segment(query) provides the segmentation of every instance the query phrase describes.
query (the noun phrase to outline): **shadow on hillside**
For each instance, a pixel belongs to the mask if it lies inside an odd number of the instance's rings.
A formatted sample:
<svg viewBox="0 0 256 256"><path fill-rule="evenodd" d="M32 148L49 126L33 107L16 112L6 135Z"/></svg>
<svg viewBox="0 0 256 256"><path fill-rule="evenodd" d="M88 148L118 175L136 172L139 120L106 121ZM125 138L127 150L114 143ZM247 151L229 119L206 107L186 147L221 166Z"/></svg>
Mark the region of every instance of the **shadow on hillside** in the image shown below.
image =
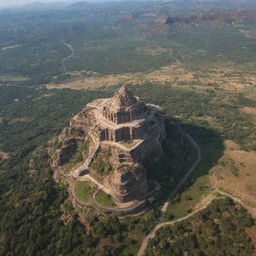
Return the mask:
<svg viewBox="0 0 256 256"><path fill-rule="evenodd" d="M182 124L181 126L186 133L190 135L199 147L201 154L201 160L179 190L178 193L183 192L187 188L195 183L195 182L199 177L207 175L212 167L216 164L223 154L224 148L224 144L223 139L217 131L212 129L189 124ZM173 166L174 158L178 156L171 153L166 155L156 164L145 164L146 169L147 167L149 177L156 180L163 186L161 190L157 196L157 205L161 204L163 200L168 199L179 183L188 172L189 166L183 171L177 171ZM173 139L176 144L175 137L176 135L172 125L168 127L168 133L169 141L173 141ZM191 167L196 160L197 154L193 155L193 163L190 164ZM161 200L158 200L160 196ZM171 120L172 124L174 122Z"/></svg>
<svg viewBox="0 0 256 256"><path fill-rule="evenodd" d="M210 169L216 164L223 154L224 150L224 143L223 139L219 133L215 130L194 125L186 124L182 126L184 131L191 136L200 148L201 154L202 159L198 165L189 177L186 183L187 185L191 185L191 183L194 183L196 179L200 177L208 174Z"/></svg>

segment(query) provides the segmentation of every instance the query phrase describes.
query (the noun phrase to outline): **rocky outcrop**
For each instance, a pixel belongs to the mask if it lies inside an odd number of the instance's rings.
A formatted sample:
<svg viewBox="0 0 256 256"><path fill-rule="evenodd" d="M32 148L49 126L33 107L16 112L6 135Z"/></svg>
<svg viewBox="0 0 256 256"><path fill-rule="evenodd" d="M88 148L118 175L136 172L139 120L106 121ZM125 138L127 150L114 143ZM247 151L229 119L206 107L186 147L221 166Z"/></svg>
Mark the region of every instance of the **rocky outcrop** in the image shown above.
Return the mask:
<svg viewBox="0 0 256 256"><path fill-rule="evenodd" d="M103 107L103 116L108 120L117 124L128 122L135 120L145 111L145 104L142 102L137 100L137 98L123 86L114 96L112 99L110 104Z"/></svg>
<svg viewBox="0 0 256 256"><path fill-rule="evenodd" d="M66 132L66 137L62 138L62 147L57 151L58 157L58 164L64 164L76 149L76 140L81 139L87 139L90 144L88 148L94 148L95 145L100 145L93 158L90 162L89 169L90 174L107 189L115 200L119 202L126 202L144 200L149 192L147 172L141 163L145 160L152 161L157 161L163 153L162 143L166 136L166 131L164 119L157 106L150 105L146 105L123 86L111 99L99 99L88 104L84 109L71 119L70 126Z"/></svg>
<svg viewBox="0 0 256 256"><path fill-rule="evenodd" d="M112 174L108 176L108 179L103 184L112 191L112 196L116 201L123 202L127 202L136 200L140 200L145 197L148 193L148 184L146 176L145 169L141 165L135 164L120 164L117 168Z"/></svg>
<svg viewBox="0 0 256 256"><path fill-rule="evenodd" d="M76 139L72 138L68 139L63 142L63 146L61 148L57 150L56 155L57 160L57 164L61 166L62 165L68 162L72 157L76 151L77 147L77 143Z"/></svg>

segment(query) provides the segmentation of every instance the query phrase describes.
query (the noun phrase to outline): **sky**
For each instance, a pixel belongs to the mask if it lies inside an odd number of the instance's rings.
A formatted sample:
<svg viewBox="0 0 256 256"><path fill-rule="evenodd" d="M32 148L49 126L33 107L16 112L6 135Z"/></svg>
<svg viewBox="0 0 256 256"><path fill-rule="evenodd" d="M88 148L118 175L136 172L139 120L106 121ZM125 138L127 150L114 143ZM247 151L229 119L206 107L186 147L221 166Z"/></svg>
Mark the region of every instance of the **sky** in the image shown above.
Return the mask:
<svg viewBox="0 0 256 256"><path fill-rule="evenodd" d="M37 2L37 0L0 0L0 7L15 6L27 4L35 2ZM54 0L40 0L40 2L44 3L49 2L54 2ZM55 2L67 2L67 0L58 0Z"/></svg>

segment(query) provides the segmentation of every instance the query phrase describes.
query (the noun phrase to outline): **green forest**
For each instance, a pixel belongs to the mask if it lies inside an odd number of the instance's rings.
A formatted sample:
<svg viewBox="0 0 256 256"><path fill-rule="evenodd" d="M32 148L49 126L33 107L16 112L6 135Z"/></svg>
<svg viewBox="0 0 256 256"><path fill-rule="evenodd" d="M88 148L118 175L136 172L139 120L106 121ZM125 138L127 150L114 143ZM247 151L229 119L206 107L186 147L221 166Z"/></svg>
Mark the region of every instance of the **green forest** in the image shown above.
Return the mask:
<svg viewBox="0 0 256 256"><path fill-rule="evenodd" d="M1 201L0 207L1 215L1 253L5 255L96 255L135 255L143 236L154 226L160 215L159 209L156 208L141 217L127 217L122 219L112 216L97 215L91 208L85 213L88 219L88 226L84 228L67 199L67 193L64 187L52 180L53 171L50 166L47 150L47 143L52 137L56 136L74 114L84 107L86 103L98 98L107 97L113 94L115 87L106 89L77 91L67 89L61 90L48 90L40 87L20 86L0 87L1 116L2 120L1 124L0 145L2 150L10 154L10 159L1 161L0 167ZM129 87L133 90L147 102L158 103L166 109L166 114L173 117L181 113L185 114L182 119L178 120L191 135L204 147L210 149L213 144L209 144L212 139L216 144L214 150L216 154L206 159L208 170L221 153L222 147L221 140L227 136L224 129L221 133L216 130L214 135L205 122L194 122L192 116L199 115L212 111L212 115L226 107L221 104L212 109L210 103L214 96L211 92L203 97L199 94L152 84L146 84L139 87ZM242 121L236 115L234 111L232 117L227 107L226 115L220 119L224 124L232 126L229 121L232 118L241 125L250 127L250 123ZM237 104L255 104L246 100L239 94L236 99ZM241 138L240 142L242 146L247 147L247 138ZM187 185L192 184L196 177L192 177ZM239 135L239 129L236 129L233 136ZM207 169L197 175L206 175ZM182 99L186 99L187 104L182 104ZM251 250L248 243L248 253ZM199 98L201 103L197 103Z"/></svg>
<svg viewBox="0 0 256 256"><path fill-rule="evenodd" d="M0 10L0 255L7 256L134 256L138 251L142 241L157 223L176 219L190 213L196 201L211 190L208 179L211 168L216 165L226 149L225 141L230 140L245 152L256 151L255 112L256 105L255 82L255 46L256 30L253 17L256 7L250 0L244 5L239 3L235 6L229 1L189 1L174 1L167 3L152 1L135 1L130 2L91 4L82 2L66 7L25 10L21 8ZM152 209L140 216L119 217L100 213L89 207L82 211L83 218L74 209L64 185L54 181L49 152L50 143L69 123L70 119L94 99L111 97L121 84L113 82L113 86L108 86L103 82L96 88L78 90L66 89L47 89L49 83L58 84L92 78L96 80L107 75L125 75L137 72L144 75L175 63L177 70L186 70L179 75L186 80L177 80L171 70L168 75L175 78L172 82L143 81L139 84L127 83L128 88L145 102L159 105L170 122L180 127L192 137L200 147L202 158L196 172L191 175L175 197L171 198L171 190L185 173L170 173L171 154L164 157L157 164L149 166L149 175L165 186L157 198L148 198L153 202ZM204 256L249 256L255 254L255 245L247 231L255 226L255 222L245 209L231 200L220 195L207 208L183 222L160 229L149 243L145 256L183 255ZM79 197L86 201L92 191L84 183L76 183L76 190ZM112 166L96 159L92 166L100 174L112 170ZM241 87L226 88L225 79L234 80L239 75ZM64 62L68 72L63 71L63 61L70 53L70 49L62 41L72 44L75 54ZM99 200L110 206L114 203L103 193L98 193ZM86 152L78 151L71 160L72 164L78 163ZM164 217L161 211L164 200L170 200L170 205ZM193 72L192 81L185 79L188 72ZM234 167L233 176L239 177L239 169ZM179 21L177 25L166 24L175 19ZM168 140L164 147L168 153ZM210 17L205 19L202 12ZM170 139L173 131L169 128ZM210 79L206 84L203 79Z"/></svg>

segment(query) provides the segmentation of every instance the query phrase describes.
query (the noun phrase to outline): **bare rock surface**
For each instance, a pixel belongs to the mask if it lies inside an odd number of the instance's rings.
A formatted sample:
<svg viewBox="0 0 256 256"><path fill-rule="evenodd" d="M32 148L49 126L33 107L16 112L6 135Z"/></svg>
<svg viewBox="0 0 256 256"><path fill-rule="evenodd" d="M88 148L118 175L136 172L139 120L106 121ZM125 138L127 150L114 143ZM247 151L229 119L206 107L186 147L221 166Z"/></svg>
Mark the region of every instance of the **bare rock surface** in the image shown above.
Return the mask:
<svg viewBox="0 0 256 256"><path fill-rule="evenodd" d="M71 119L69 127L64 129L58 138L61 143L61 147L57 151L57 164L60 166L69 161L77 149L77 142L85 140L89 141L88 150L92 149L99 144L97 151L92 154L88 153L91 157L89 166L88 167L90 175L103 185L110 193L114 200L121 203L144 200L149 193L149 186L146 171L142 164L143 160L156 161L160 158L163 153L162 143L166 136L166 129L164 119L160 111L158 106L151 105L147 105L136 97L123 85L112 99L99 99L90 103L81 111Z"/></svg>

